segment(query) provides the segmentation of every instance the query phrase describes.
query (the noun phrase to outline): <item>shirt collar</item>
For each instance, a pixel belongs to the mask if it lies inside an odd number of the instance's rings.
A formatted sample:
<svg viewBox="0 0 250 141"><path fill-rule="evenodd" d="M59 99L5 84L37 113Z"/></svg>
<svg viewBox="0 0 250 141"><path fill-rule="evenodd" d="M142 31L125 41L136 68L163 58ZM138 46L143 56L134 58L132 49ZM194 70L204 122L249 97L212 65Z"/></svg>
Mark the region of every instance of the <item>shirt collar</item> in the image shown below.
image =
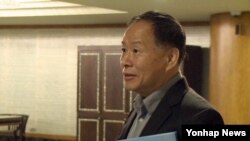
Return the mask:
<svg viewBox="0 0 250 141"><path fill-rule="evenodd" d="M169 81L162 87L158 90L154 92L145 98L143 99L139 94L135 97L134 102L134 107L137 113L138 114L140 115L146 111L148 114L152 114L161 100L169 89L171 87L179 80L183 77L179 71L170 81Z"/></svg>

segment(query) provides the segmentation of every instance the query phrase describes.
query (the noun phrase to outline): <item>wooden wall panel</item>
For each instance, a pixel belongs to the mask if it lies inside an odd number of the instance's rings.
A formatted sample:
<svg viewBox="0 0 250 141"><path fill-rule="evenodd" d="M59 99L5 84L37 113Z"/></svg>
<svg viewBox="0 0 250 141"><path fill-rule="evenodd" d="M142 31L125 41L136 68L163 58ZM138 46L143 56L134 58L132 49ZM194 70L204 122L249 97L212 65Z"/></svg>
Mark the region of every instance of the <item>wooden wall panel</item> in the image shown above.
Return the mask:
<svg viewBox="0 0 250 141"><path fill-rule="evenodd" d="M210 66L209 99L211 102L222 114L226 124L250 124L250 94L249 96L250 88L250 23L250 12L245 12L240 16L234 17L227 13L213 15L211 18L211 51ZM237 31L236 26L240 25L241 29Z"/></svg>

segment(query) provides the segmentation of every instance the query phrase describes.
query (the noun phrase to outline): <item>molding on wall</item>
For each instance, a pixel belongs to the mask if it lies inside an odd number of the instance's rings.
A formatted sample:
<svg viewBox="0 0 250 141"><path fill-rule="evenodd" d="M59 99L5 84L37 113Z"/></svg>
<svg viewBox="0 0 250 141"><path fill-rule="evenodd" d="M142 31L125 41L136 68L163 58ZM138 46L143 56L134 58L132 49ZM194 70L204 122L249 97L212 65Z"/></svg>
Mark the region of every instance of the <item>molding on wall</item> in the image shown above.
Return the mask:
<svg viewBox="0 0 250 141"><path fill-rule="evenodd" d="M66 25L59 25L61 24L55 25L0 25L0 29L7 29L11 28L11 29L15 28L16 29L35 28L115 28L119 27L124 28L126 27L126 24L120 23L122 24L82 24ZM207 21L200 21L198 22L182 22L180 23L184 26L209 26L210 23Z"/></svg>
<svg viewBox="0 0 250 141"><path fill-rule="evenodd" d="M0 29L10 29L8 28L14 29L12 28L18 29L35 28L113 28L122 27L126 27L126 24L82 24L66 25L61 25L57 24L59 25L0 25Z"/></svg>
<svg viewBox="0 0 250 141"><path fill-rule="evenodd" d="M76 138L76 136L64 135L53 135L45 134L31 133L26 133L26 138L34 138L45 139L56 140L71 141L76 141L77 136Z"/></svg>

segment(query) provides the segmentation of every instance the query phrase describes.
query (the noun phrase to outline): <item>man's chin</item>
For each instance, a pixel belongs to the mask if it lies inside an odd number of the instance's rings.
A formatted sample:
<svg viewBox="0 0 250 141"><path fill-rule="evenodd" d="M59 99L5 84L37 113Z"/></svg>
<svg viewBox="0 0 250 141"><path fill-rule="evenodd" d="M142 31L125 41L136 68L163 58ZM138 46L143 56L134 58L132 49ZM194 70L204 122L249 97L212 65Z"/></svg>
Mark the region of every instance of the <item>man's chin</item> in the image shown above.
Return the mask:
<svg viewBox="0 0 250 141"><path fill-rule="evenodd" d="M136 91L136 88L134 86L128 85L125 84L125 89L131 91Z"/></svg>

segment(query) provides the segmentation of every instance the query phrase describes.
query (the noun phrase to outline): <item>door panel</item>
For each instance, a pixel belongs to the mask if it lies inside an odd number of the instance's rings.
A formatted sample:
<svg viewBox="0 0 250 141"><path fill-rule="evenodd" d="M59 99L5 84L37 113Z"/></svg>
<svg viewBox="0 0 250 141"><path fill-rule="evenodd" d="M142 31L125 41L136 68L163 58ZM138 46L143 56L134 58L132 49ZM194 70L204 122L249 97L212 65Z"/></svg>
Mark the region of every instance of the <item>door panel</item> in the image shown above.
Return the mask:
<svg viewBox="0 0 250 141"><path fill-rule="evenodd" d="M99 89L98 91L99 85L99 66L98 64L100 59L99 58L99 53L81 53L80 55L80 59L81 61L79 65L80 69L79 78L79 87L80 93L79 98L80 106L80 110L85 111L99 111L98 100L99 102ZM86 67L91 66L91 71ZM92 93L91 94L91 95L88 94Z"/></svg>
<svg viewBox="0 0 250 141"><path fill-rule="evenodd" d="M78 131L81 131L80 137L79 137L81 141L87 141L91 139L91 141L99 141L99 135L98 137L99 127L99 121L94 119L79 119L79 124L80 126L78 127L82 128ZM92 132L89 132L90 131Z"/></svg>
<svg viewBox="0 0 250 141"><path fill-rule="evenodd" d="M126 91L123 87L123 81L119 61L121 50L119 46L79 46L78 49L78 113L78 121L77 119L78 125L77 131L78 137L78 141L115 141L120 132L122 128L123 123L126 118L131 107L132 97L131 92Z"/></svg>
<svg viewBox="0 0 250 141"><path fill-rule="evenodd" d="M104 61L104 85L104 111L107 112L125 112L125 95L123 87L123 83L121 71L119 63L120 53L104 53L105 56Z"/></svg>

